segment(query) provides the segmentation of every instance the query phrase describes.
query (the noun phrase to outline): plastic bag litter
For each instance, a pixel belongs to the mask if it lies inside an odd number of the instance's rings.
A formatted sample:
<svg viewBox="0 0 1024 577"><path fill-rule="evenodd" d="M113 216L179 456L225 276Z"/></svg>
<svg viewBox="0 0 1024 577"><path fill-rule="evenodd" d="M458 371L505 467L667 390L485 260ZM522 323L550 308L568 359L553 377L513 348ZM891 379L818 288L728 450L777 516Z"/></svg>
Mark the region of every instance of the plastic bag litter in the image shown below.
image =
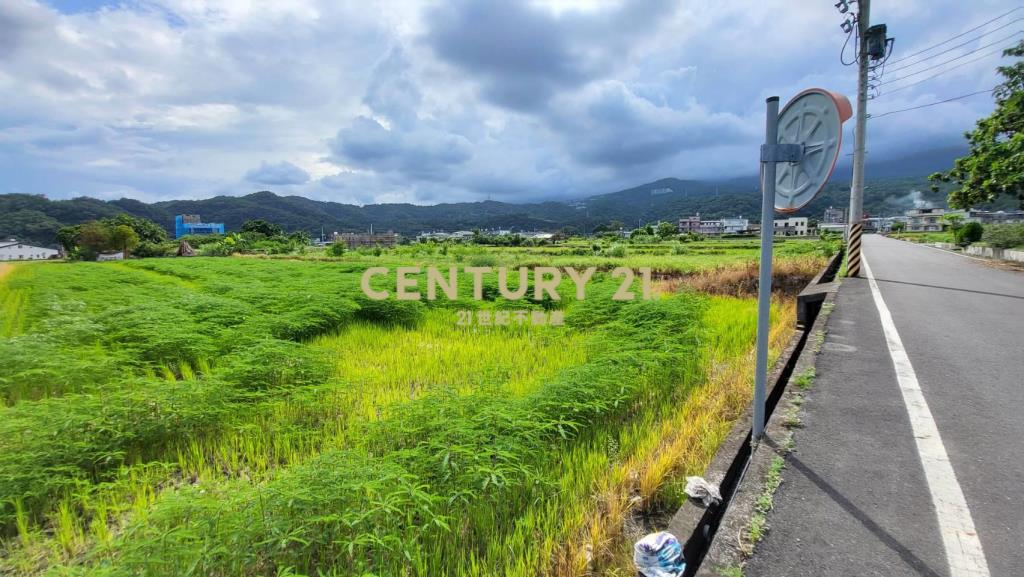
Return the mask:
<svg viewBox="0 0 1024 577"><path fill-rule="evenodd" d="M702 477L696 476L691 476L686 479L685 493L689 496L696 499L701 500L705 507L722 502L718 486L709 482Z"/></svg>
<svg viewBox="0 0 1024 577"><path fill-rule="evenodd" d="M639 573L646 577L678 577L684 573L685 565L681 543L671 534L666 532L659 532L646 535L634 545L634 563Z"/></svg>

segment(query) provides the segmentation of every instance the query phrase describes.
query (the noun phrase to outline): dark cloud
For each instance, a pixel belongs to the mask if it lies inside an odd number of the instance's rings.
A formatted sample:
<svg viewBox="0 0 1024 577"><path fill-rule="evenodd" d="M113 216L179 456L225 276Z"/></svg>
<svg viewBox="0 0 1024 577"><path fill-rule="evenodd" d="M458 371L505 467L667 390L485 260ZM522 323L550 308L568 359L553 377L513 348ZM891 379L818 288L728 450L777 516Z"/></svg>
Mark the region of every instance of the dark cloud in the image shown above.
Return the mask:
<svg viewBox="0 0 1024 577"><path fill-rule="evenodd" d="M540 7L516 0L499 0L483 2L475 0L459 0L443 3L428 14L426 40L438 56L479 80L485 97L499 105L518 110L532 110L541 106L560 90L579 87L607 73L618 64L622 64L633 35L653 31L670 10L671 3L658 0L625 2L621 8L594 13L568 12L557 15Z"/></svg>
<svg viewBox="0 0 1024 577"><path fill-rule="evenodd" d="M306 183L310 180L310 174L306 171L295 165L286 161L275 164L270 164L263 162L258 167L247 172L245 176L246 180L254 183L272 185L294 185Z"/></svg>
<svg viewBox="0 0 1024 577"><path fill-rule="evenodd" d="M401 129L394 127L388 129L376 120L360 115L347 127L340 130L331 143L331 150L340 161L362 168L387 173L399 173L409 178L435 181L447 179L451 169L472 158L472 146L465 137L428 126L417 126Z"/></svg>
<svg viewBox="0 0 1024 577"><path fill-rule="evenodd" d="M622 83L607 83L581 101L574 100L554 108L548 119L567 141L567 147L575 158L587 164L621 168L655 164L688 150L730 145L756 137L756 127L736 115L712 112L694 104L682 109L666 106L638 96Z"/></svg>

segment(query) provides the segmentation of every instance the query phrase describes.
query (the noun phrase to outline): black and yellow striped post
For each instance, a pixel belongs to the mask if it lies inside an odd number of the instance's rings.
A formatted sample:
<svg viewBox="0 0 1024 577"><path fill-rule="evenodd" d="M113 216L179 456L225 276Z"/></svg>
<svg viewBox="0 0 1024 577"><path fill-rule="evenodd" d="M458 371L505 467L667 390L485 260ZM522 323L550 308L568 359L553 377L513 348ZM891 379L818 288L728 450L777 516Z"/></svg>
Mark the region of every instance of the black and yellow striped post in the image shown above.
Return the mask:
<svg viewBox="0 0 1024 577"><path fill-rule="evenodd" d="M861 261L861 245L863 224L859 222L851 223L848 244L847 277L857 277L860 275Z"/></svg>

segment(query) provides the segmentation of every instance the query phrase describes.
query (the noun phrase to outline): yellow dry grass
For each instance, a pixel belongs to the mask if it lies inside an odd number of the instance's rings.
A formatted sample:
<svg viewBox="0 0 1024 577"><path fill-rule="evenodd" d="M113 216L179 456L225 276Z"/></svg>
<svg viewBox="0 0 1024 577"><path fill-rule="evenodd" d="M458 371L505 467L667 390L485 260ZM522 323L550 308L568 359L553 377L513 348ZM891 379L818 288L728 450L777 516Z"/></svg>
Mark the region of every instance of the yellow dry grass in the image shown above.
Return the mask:
<svg viewBox="0 0 1024 577"><path fill-rule="evenodd" d="M713 268L704 269L688 275L667 281L667 285L663 290L671 292L683 286L708 294L741 297L749 297L756 296L759 276L759 264L754 262L724 264ZM809 255L776 261L773 266L772 283L773 293L794 295L798 293L822 268L826 261L823 257Z"/></svg>
<svg viewBox="0 0 1024 577"><path fill-rule="evenodd" d="M667 481L685 475L702 474L735 421L747 407L752 397L754 351L752 346L747 354L733 355L721 350L710 350L706 359L707 379L702 387L691 392L678 411L652 429L649 442L604 478L595 494L592 508L583 528L564 544L554 560L551 574L560 577L579 577L597 574L618 574L613 568L631 567L631 541L635 536L627 533L627 522L634 513L650 508ZM795 324L795 300L789 299L774 301L781 313L773 324L770 339L771 358L773 363L792 336Z"/></svg>

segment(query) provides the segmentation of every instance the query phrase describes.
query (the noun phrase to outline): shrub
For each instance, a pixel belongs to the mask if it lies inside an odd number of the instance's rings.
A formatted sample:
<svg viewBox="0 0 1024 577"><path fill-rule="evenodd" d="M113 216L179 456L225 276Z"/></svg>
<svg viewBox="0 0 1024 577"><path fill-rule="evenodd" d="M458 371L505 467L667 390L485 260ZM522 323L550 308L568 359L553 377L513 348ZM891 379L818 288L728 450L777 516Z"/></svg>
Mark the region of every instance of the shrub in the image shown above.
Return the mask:
<svg viewBox="0 0 1024 577"><path fill-rule="evenodd" d="M230 256L236 248L224 242L217 242L205 244L199 248L198 253L202 256Z"/></svg>
<svg viewBox="0 0 1024 577"><path fill-rule="evenodd" d="M347 249L346 243L336 241L327 248L327 252L329 256L340 257L344 255Z"/></svg>
<svg viewBox="0 0 1024 577"><path fill-rule="evenodd" d="M620 258L624 258L627 254L627 250L624 244L616 243L607 248L605 252L605 256Z"/></svg>
<svg viewBox="0 0 1024 577"><path fill-rule="evenodd" d="M1024 223L1017 223L1015 224L1002 224L990 225L984 228L981 240L994 247L1001 248L1012 248L1020 246L1024 246Z"/></svg>
<svg viewBox="0 0 1024 577"><path fill-rule="evenodd" d="M985 228L978 222L969 222L954 232L954 236L956 244L961 245L968 245L974 242L981 240Z"/></svg>
<svg viewBox="0 0 1024 577"><path fill-rule="evenodd" d="M141 242L132 252L132 256L143 258L173 256L176 252L177 244L173 243L159 243Z"/></svg>

